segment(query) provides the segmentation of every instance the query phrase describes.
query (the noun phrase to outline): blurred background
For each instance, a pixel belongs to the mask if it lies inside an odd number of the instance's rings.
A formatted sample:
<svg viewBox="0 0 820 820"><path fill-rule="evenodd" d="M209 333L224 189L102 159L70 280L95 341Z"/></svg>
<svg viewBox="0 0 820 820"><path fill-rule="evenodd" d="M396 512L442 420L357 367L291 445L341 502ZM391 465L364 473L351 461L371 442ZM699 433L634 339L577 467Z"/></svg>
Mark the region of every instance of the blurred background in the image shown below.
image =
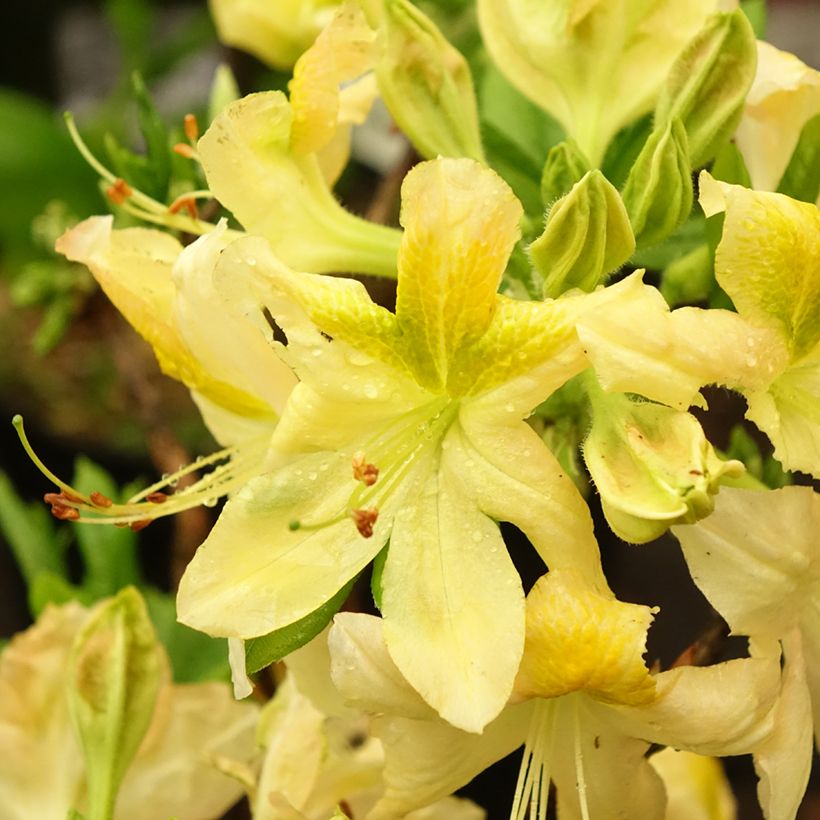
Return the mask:
<svg viewBox="0 0 820 820"><path fill-rule="evenodd" d="M136 563L128 572L159 592L170 592L219 510L203 508L156 522L147 531L111 530L78 539L71 526L52 520L40 499L51 487L26 457L9 422L14 413L23 413L29 438L40 456L58 476L107 483L111 490L135 481L148 483L215 448L185 388L160 374L152 353L102 295L88 272L54 254L53 243L66 227L92 214L108 212L108 205L96 178L69 140L60 112L71 109L85 138L97 155L142 149L132 74L138 70L172 141L188 111L205 121L217 65L228 63L242 92L285 86L288 77L242 53L219 45L206 3L136 0L107 0L93 3L67 0L5 0L0 11L0 415L0 640L26 627L43 600L71 594L73 585L87 594L94 550L118 551ZM608 574L620 598L662 606L648 655L668 666L710 624L710 609L689 580L675 541L666 539L650 548L626 547L611 536L598 516ZM397 136L382 126L383 145L360 149L391 157L389 161L360 154L336 191L353 210L384 220L394 215L384 198L398 186L374 170L409 156ZM820 67L820 0L769 0L767 40ZM490 808L490 819L503 816L520 754L481 776L469 793ZM759 819L750 760L739 759L727 765L741 799L741 820ZM224 675L224 649L187 637L200 674ZM54 564L55 576L69 579L67 588L30 589L31 556ZM512 553L529 585L540 572L519 532L504 530ZM708 419L717 444L743 409L725 395L715 397L722 416ZM820 818L816 782L799 815L802 820ZM98 592L123 580L102 566L93 580ZM172 598L156 598L171 631ZM367 589L360 590L354 605L370 607ZM380 297L390 304L389 290Z"/></svg>

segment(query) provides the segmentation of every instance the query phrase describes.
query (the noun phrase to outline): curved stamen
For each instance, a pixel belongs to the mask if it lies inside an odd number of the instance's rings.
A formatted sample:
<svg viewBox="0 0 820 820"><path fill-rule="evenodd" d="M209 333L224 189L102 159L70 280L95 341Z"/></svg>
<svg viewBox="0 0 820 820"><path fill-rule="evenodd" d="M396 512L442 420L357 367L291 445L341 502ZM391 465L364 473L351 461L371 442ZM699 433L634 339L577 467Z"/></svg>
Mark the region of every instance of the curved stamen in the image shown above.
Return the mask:
<svg viewBox="0 0 820 820"><path fill-rule="evenodd" d="M99 492L82 493L56 476L35 453L25 433L22 416L16 414L13 423L24 449L40 472L60 489L60 493L47 493L43 498L51 507L52 514L59 519L77 521L81 523L127 525L139 530L155 519L177 513L201 505L212 506L218 498L232 493L261 471L268 437L260 437L197 459L188 465L145 488L123 503L116 503ZM213 467L209 472L189 486L177 492L173 489L180 479L205 467Z"/></svg>

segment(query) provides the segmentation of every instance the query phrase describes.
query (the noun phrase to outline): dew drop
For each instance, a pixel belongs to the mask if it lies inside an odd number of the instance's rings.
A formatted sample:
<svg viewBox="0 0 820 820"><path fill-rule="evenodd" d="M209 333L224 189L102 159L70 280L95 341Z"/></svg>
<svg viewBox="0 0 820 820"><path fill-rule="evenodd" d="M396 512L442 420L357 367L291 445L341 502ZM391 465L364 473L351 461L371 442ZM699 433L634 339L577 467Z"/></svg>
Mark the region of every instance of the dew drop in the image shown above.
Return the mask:
<svg viewBox="0 0 820 820"><path fill-rule="evenodd" d="M758 359L756 357L752 356L748 356L746 360L746 365L751 368L756 367L758 363Z"/></svg>
<svg viewBox="0 0 820 820"><path fill-rule="evenodd" d="M315 348L311 351L312 356L316 357L320 357L323 352L319 347Z"/></svg>
<svg viewBox="0 0 820 820"><path fill-rule="evenodd" d="M318 478L318 473L314 472L310 472L307 476L309 480L314 481Z"/></svg>
<svg viewBox="0 0 820 820"><path fill-rule="evenodd" d="M218 501L218 497L211 497L206 499L201 503L206 507L212 508L215 507Z"/></svg>
<svg viewBox="0 0 820 820"><path fill-rule="evenodd" d="M370 399L375 399L378 395L378 391L375 385L371 383L367 383L364 387L363 391L365 396Z"/></svg>
<svg viewBox="0 0 820 820"><path fill-rule="evenodd" d="M484 536L480 530L476 530L472 532L472 538L475 543L479 543L483 540Z"/></svg>
<svg viewBox="0 0 820 820"><path fill-rule="evenodd" d="M504 407L505 411L511 413L515 412L515 408L513 404L511 403L507 403Z"/></svg>

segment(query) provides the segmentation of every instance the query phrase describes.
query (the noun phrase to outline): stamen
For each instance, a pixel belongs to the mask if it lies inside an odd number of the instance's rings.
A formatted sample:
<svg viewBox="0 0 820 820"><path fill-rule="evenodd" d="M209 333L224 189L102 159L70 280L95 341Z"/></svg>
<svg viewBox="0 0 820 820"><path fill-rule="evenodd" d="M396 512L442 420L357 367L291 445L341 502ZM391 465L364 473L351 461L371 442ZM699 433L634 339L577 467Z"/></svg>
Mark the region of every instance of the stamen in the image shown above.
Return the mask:
<svg viewBox="0 0 820 820"><path fill-rule="evenodd" d="M61 480L46 467L31 447L24 430L22 418L18 415L14 417L13 423L24 449L40 472L56 485L60 491L45 494L44 499L51 507L52 514L59 519L91 524L112 524L130 527L137 531L148 525L152 520L198 506L212 504L215 499L235 491L260 472L266 450L267 436L245 442L241 447L231 447L199 459L141 491L124 503L115 503L100 492L94 491L89 496L79 492ZM172 489L182 477L206 467L213 468L188 487L175 493Z"/></svg>
<svg viewBox="0 0 820 820"><path fill-rule="evenodd" d="M373 526L376 522L378 518L378 511L375 507L368 509L353 509L350 514L353 519L359 533L365 538L370 538L373 534Z"/></svg>
<svg viewBox="0 0 820 820"><path fill-rule="evenodd" d="M524 820L529 816L530 820L546 820L548 807L551 776L544 763L550 759L545 751L551 742L553 712L552 703L547 700L538 700L531 719L523 757L516 786L514 799L510 816L511 820Z"/></svg>
<svg viewBox="0 0 820 820"><path fill-rule="evenodd" d="M198 123L196 117L193 113L187 113L184 118L184 131L187 138L192 144L198 139L199 133Z"/></svg>
<svg viewBox="0 0 820 820"><path fill-rule="evenodd" d="M373 486L377 481L379 474L379 470L374 464L366 462L365 456L364 452L359 452L354 455L352 462L354 480L362 482L367 487Z"/></svg>
<svg viewBox="0 0 820 820"><path fill-rule="evenodd" d="M118 205L123 204L125 200L133 195L133 190L129 184L122 178L117 178L113 184L106 189L106 194L111 201Z"/></svg>
<svg viewBox="0 0 820 820"><path fill-rule="evenodd" d="M178 213L180 210L185 209L192 218L198 220L199 216L195 200L191 197L187 196L183 196L174 201L168 208L169 213L174 214Z"/></svg>
<svg viewBox="0 0 820 820"><path fill-rule="evenodd" d="M587 791L583 763L583 752L581 744L580 725L580 721L578 713L578 704L577 699L574 705L574 735L575 757L576 776L578 795L580 805L582 820L589 820L589 811L587 799Z"/></svg>
<svg viewBox="0 0 820 820"><path fill-rule="evenodd" d="M187 159L193 159L195 156L195 152L192 146L191 146L186 143L176 143L173 147L173 151L179 155Z"/></svg>

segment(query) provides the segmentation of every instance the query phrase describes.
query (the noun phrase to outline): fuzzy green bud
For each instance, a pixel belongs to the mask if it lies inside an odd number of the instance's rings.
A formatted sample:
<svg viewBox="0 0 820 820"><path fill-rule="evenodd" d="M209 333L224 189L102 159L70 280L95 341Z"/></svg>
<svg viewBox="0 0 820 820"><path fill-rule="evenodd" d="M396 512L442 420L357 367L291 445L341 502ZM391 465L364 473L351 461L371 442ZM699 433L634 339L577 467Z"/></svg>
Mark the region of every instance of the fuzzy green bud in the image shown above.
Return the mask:
<svg viewBox="0 0 820 820"><path fill-rule="evenodd" d="M734 132L742 114L745 99L754 79L757 61L757 50L754 32L745 14L739 9L734 12L714 15L688 45L674 64L659 97L655 112L655 122L666 122L676 117L680 118L687 133L691 167L700 167L714 157L721 146Z"/></svg>
<svg viewBox="0 0 820 820"><path fill-rule="evenodd" d="M635 243L628 216L618 192L598 169L586 173L580 181L573 186L569 193L552 206L547 217L544 232L528 247L531 261L544 279L544 295L553 298L572 288L579 288L588 292L593 290L605 275L623 264L633 254Z"/></svg>
<svg viewBox="0 0 820 820"><path fill-rule="evenodd" d="M475 93L469 67L463 55L450 44L431 20L407 0L385 0L382 26L383 54L376 69L380 92L391 114L422 156L432 158L439 156L471 158L484 161L479 128Z"/></svg>
<svg viewBox="0 0 820 820"><path fill-rule="evenodd" d="M734 477L743 474L742 462L721 460L707 440L698 421L687 412L648 402L637 402L620 393L604 393L596 383L590 387L593 423L584 447L584 456L588 469L602 500L603 511L612 530L621 538L632 543L644 543L659 537L673 524L693 523L711 513L722 475Z"/></svg>
<svg viewBox="0 0 820 820"><path fill-rule="evenodd" d="M88 781L87 820L107 820L113 816L119 786L149 726L164 671L161 652L143 600L135 588L129 587L100 605L92 614L75 639L68 665L68 700L70 713L83 749Z"/></svg>
<svg viewBox="0 0 820 820"><path fill-rule="evenodd" d="M590 169L589 163L574 141L570 139L553 146L550 150L542 172L541 187L542 202L548 207L558 199L566 195L572 188Z"/></svg>
<svg viewBox="0 0 820 820"><path fill-rule="evenodd" d="M642 247L660 242L686 220L692 208L693 194L686 132L680 119L674 120L653 130L629 173L622 195L634 233L637 245Z"/></svg>

